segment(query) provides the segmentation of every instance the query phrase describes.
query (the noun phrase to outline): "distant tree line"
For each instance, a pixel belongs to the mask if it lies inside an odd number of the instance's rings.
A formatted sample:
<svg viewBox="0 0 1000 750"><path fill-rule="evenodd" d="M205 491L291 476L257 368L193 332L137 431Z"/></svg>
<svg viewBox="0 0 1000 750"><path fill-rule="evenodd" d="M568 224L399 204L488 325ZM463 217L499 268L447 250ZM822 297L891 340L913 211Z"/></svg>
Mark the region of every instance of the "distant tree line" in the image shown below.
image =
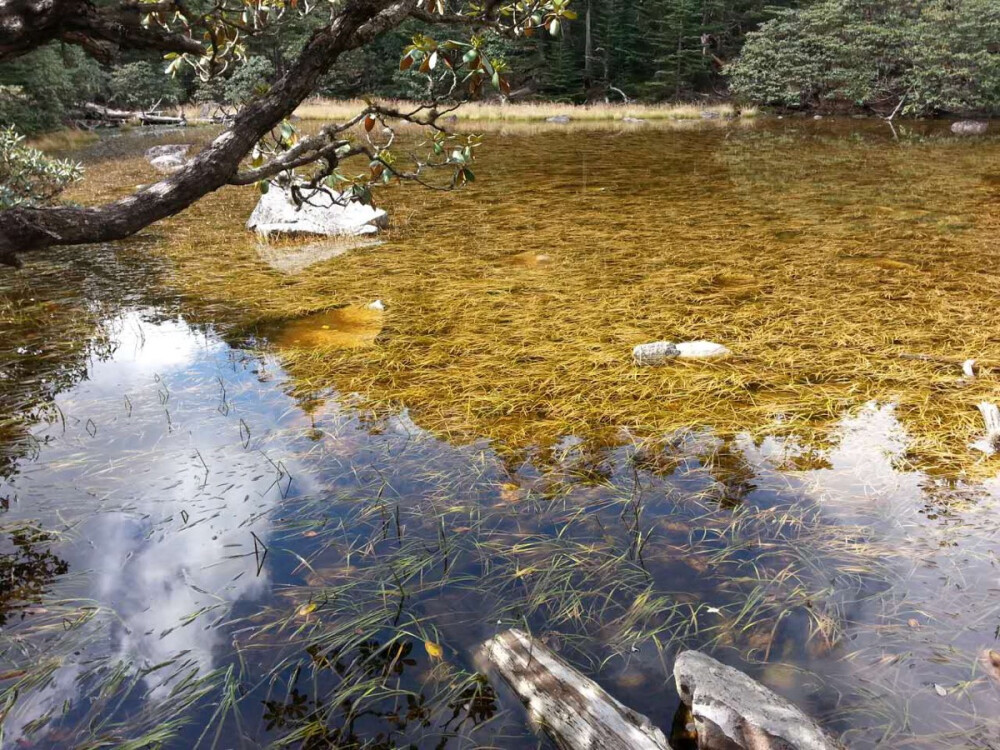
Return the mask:
<svg viewBox="0 0 1000 750"><path fill-rule="evenodd" d="M512 82L518 96L571 101L641 99L647 100L688 99L698 95L723 96L726 88L721 68L738 54L746 34L774 15L775 7L795 5L794 0L572 0L576 19L563 24L555 38L546 33L514 41L488 37L489 55L509 60L516 74ZM99 64L74 47L54 44L0 66L0 122L14 123L26 134L55 128L80 101L95 101L128 109L192 102L241 103L284 73L303 47L319 19L307 15L279 25L249 41L250 65L235 67L233 74L203 83L186 70L176 77L161 75L166 63L155 53L129 52L111 66ZM427 30L414 18L362 49L346 54L325 78L317 94L332 97L371 95L405 98L423 94L421 76L399 70L399 54L414 35Z"/></svg>
<svg viewBox="0 0 1000 750"><path fill-rule="evenodd" d="M514 40L486 37L488 55L510 61L512 96L572 102L717 98L733 94L747 103L789 108L864 109L913 115L1000 112L1000 3L996 0L571 0L576 19L562 25L557 35L539 34ZM133 109L193 102L238 105L259 94L288 70L319 21L306 14L258 35L248 42L249 61L206 83L186 69L176 76L163 75L165 63L157 53L130 51L112 65L100 64L75 47L54 43L0 66L0 121L29 134L58 127L82 100ZM419 73L399 69L399 53L415 35L426 30L419 19L410 19L366 46L343 54L315 92L328 97L376 96L402 98L420 97L425 88Z"/></svg>

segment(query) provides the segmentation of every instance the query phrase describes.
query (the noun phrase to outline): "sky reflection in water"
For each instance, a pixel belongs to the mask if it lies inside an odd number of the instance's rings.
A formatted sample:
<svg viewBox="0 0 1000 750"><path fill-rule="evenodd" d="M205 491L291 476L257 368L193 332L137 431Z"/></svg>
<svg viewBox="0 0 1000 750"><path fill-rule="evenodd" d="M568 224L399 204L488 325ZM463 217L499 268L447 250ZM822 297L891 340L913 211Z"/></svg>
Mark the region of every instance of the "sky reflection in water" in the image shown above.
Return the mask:
<svg viewBox="0 0 1000 750"><path fill-rule="evenodd" d="M56 663L46 683L20 696L4 723L4 746L65 744L59 726L30 734L31 722L68 710L63 725L73 726L96 709L81 698L94 687L95 665L121 663L129 674L172 662L148 673L120 707L100 706L95 712L120 719L169 698L183 672L205 674L232 662L233 614L282 604L281 587L310 581L297 558L344 566L330 550L310 557L309 536L295 526L297 502L328 496L328 522L345 513L344 494L388 487L396 502L417 504L460 488L485 508L516 491L541 492L545 482L563 483L562 511L533 514L529 508L497 523L498 534L515 522L518 535L544 537L569 506L592 507L597 518L628 485L647 503L640 522L651 536L641 552L658 590L683 594L714 606L693 610L702 630L686 642L712 641L722 655L804 704L862 748L887 730L893 745L974 746L980 733L995 732L996 693L977 665L979 653L996 643L994 519L1000 492L997 479L968 487L903 469L908 440L889 405L872 405L844 419L836 444L818 453L785 440L738 438L729 444L699 432L653 448L623 445L597 457L576 455L576 442L567 440L558 459L520 465L514 476L485 445L455 447L436 441L403 415L374 426L333 398L309 413L286 392L279 363L232 348L214 334L195 330L179 318L157 319L147 310L132 310L113 322L114 356L92 362L86 378L55 398L62 416L35 433L43 445L35 461L23 460L0 494L16 498L2 519L10 527L28 521L58 535L50 549L69 566L41 603L28 602L12 613L8 631L27 633L21 647L31 657ZM827 596L808 605L837 619L829 639L803 636L817 624L795 612L768 620L747 640L719 625L736 617L743 588L726 586L732 563L714 561L705 546L686 552L682 539L719 534L740 504L760 511L791 506L817 514L823 531L802 538L817 548L797 550L817 567L800 571L804 587ZM612 691L668 728L673 705L667 665L653 664L649 644L636 642L598 673ZM420 603L460 662L471 663L471 647L494 628L490 608L463 595L449 600L447 588ZM516 707L505 694L507 718L490 729L514 747L531 744ZM89 606L97 612L62 639L31 627ZM879 570L855 570L828 562L861 546ZM764 557L767 538L750 542L737 567ZM261 741L269 732L250 723L243 736ZM610 646L601 633L588 633L601 654ZM583 464L604 477L580 479ZM740 662L747 648L761 662Z"/></svg>

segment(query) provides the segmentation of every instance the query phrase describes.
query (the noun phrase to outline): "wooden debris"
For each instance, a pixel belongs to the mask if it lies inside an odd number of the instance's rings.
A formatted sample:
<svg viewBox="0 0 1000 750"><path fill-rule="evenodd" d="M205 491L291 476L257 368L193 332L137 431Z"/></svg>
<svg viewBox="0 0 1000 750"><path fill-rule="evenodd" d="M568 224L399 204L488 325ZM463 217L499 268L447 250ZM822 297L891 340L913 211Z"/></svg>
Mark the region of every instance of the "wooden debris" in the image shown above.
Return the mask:
<svg viewBox="0 0 1000 750"><path fill-rule="evenodd" d="M500 634L483 645L480 655L493 666L527 706L531 719L545 731L560 750L670 750L665 736L648 718L628 708L612 697L594 681L584 676L539 642L519 630L513 629Z"/></svg>
<svg viewBox="0 0 1000 750"><path fill-rule="evenodd" d="M82 106L83 114L86 118L100 120L112 125L119 125L138 122L143 125L172 125L181 126L225 123L230 118L220 117L187 119L184 115L176 116L167 115L154 111L119 110L92 103L84 103Z"/></svg>

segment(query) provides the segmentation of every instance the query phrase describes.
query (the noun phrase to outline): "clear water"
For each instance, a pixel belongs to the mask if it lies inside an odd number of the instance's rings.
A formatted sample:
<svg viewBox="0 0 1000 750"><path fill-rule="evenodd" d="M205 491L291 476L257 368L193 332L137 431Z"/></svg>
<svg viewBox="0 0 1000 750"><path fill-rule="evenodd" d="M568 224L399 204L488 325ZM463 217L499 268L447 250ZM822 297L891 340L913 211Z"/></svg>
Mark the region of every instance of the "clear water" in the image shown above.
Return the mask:
<svg viewBox="0 0 1000 750"><path fill-rule="evenodd" d="M425 426L439 424L420 399L390 407L309 365L310 357L372 357L409 334L400 294L381 328L355 320L338 332L340 313L280 326L194 295L176 277L177 258L155 251L162 239L153 234L118 248L50 252L0 277L0 456L0 577L3 747L497 747L544 747L509 690L491 678L478 680L477 647L501 627L525 627L669 732L678 703L671 682L671 660L679 648L703 648L790 697L853 747L985 747L997 735L997 688L983 658L1000 634L994 550L999 483L989 462L969 458L973 470L943 471L941 461L919 461L927 423L905 418L915 401L908 390L846 404L819 441L790 414L749 430L720 430L717 403L702 393L705 422L657 432L614 423L535 442L504 439L461 390L436 406L466 421L461 436ZM714 131L644 137L675 145L676 171L696 170L705 149L732 152L732 138ZM813 221L853 242L859 230L818 220L811 195L783 206L779 224ZM560 274L570 249L560 247L550 262L497 264L503 273ZM954 161L954 144L944 140L916 147L936 170ZM871 153L872 141L837 134L848 162ZM546 305L549 319L569 318L589 299ZM962 241L993 248L982 227L961 233ZM620 160L636 159L636 142L617 139ZM982 207L965 196L953 213L977 216ZM935 387L953 389L959 373L941 372ZM992 388L987 373L974 387L977 398ZM786 178L754 172L776 190ZM429 377L424 363L413 361L412 378ZM721 289L746 287L731 271ZM623 262L608 277L609 289L621 281Z"/></svg>

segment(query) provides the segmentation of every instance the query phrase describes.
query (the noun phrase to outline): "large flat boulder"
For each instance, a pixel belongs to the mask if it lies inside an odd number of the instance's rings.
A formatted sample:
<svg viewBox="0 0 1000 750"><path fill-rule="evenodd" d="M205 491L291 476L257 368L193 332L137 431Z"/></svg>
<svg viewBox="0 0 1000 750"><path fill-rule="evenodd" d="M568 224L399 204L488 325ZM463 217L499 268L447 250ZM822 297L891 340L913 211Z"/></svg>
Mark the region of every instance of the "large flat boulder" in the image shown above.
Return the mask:
<svg viewBox="0 0 1000 750"><path fill-rule="evenodd" d="M150 159L149 163L159 172L163 174L172 174L180 170L187 164L187 160L181 156L166 154Z"/></svg>
<svg viewBox="0 0 1000 750"><path fill-rule="evenodd" d="M842 750L842 746L829 737L818 725L796 706L743 673L697 651L687 651L679 654L675 662L674 675L678 692L682 700L690 709L697 733L699 750Z"/></svg>
<svg viewBox="0 0 1000 750"><path fill-rule="evenodd" d="M291 189L272 186L260 199L247 224L247 228L264 235L280 233L287 234L308 234L330 236L357 236L375 234L387 225L388 217L384 210L374 208L354 200L346 200L337 192L326 189L300 189L301 205L295 205Z"/></svg>

